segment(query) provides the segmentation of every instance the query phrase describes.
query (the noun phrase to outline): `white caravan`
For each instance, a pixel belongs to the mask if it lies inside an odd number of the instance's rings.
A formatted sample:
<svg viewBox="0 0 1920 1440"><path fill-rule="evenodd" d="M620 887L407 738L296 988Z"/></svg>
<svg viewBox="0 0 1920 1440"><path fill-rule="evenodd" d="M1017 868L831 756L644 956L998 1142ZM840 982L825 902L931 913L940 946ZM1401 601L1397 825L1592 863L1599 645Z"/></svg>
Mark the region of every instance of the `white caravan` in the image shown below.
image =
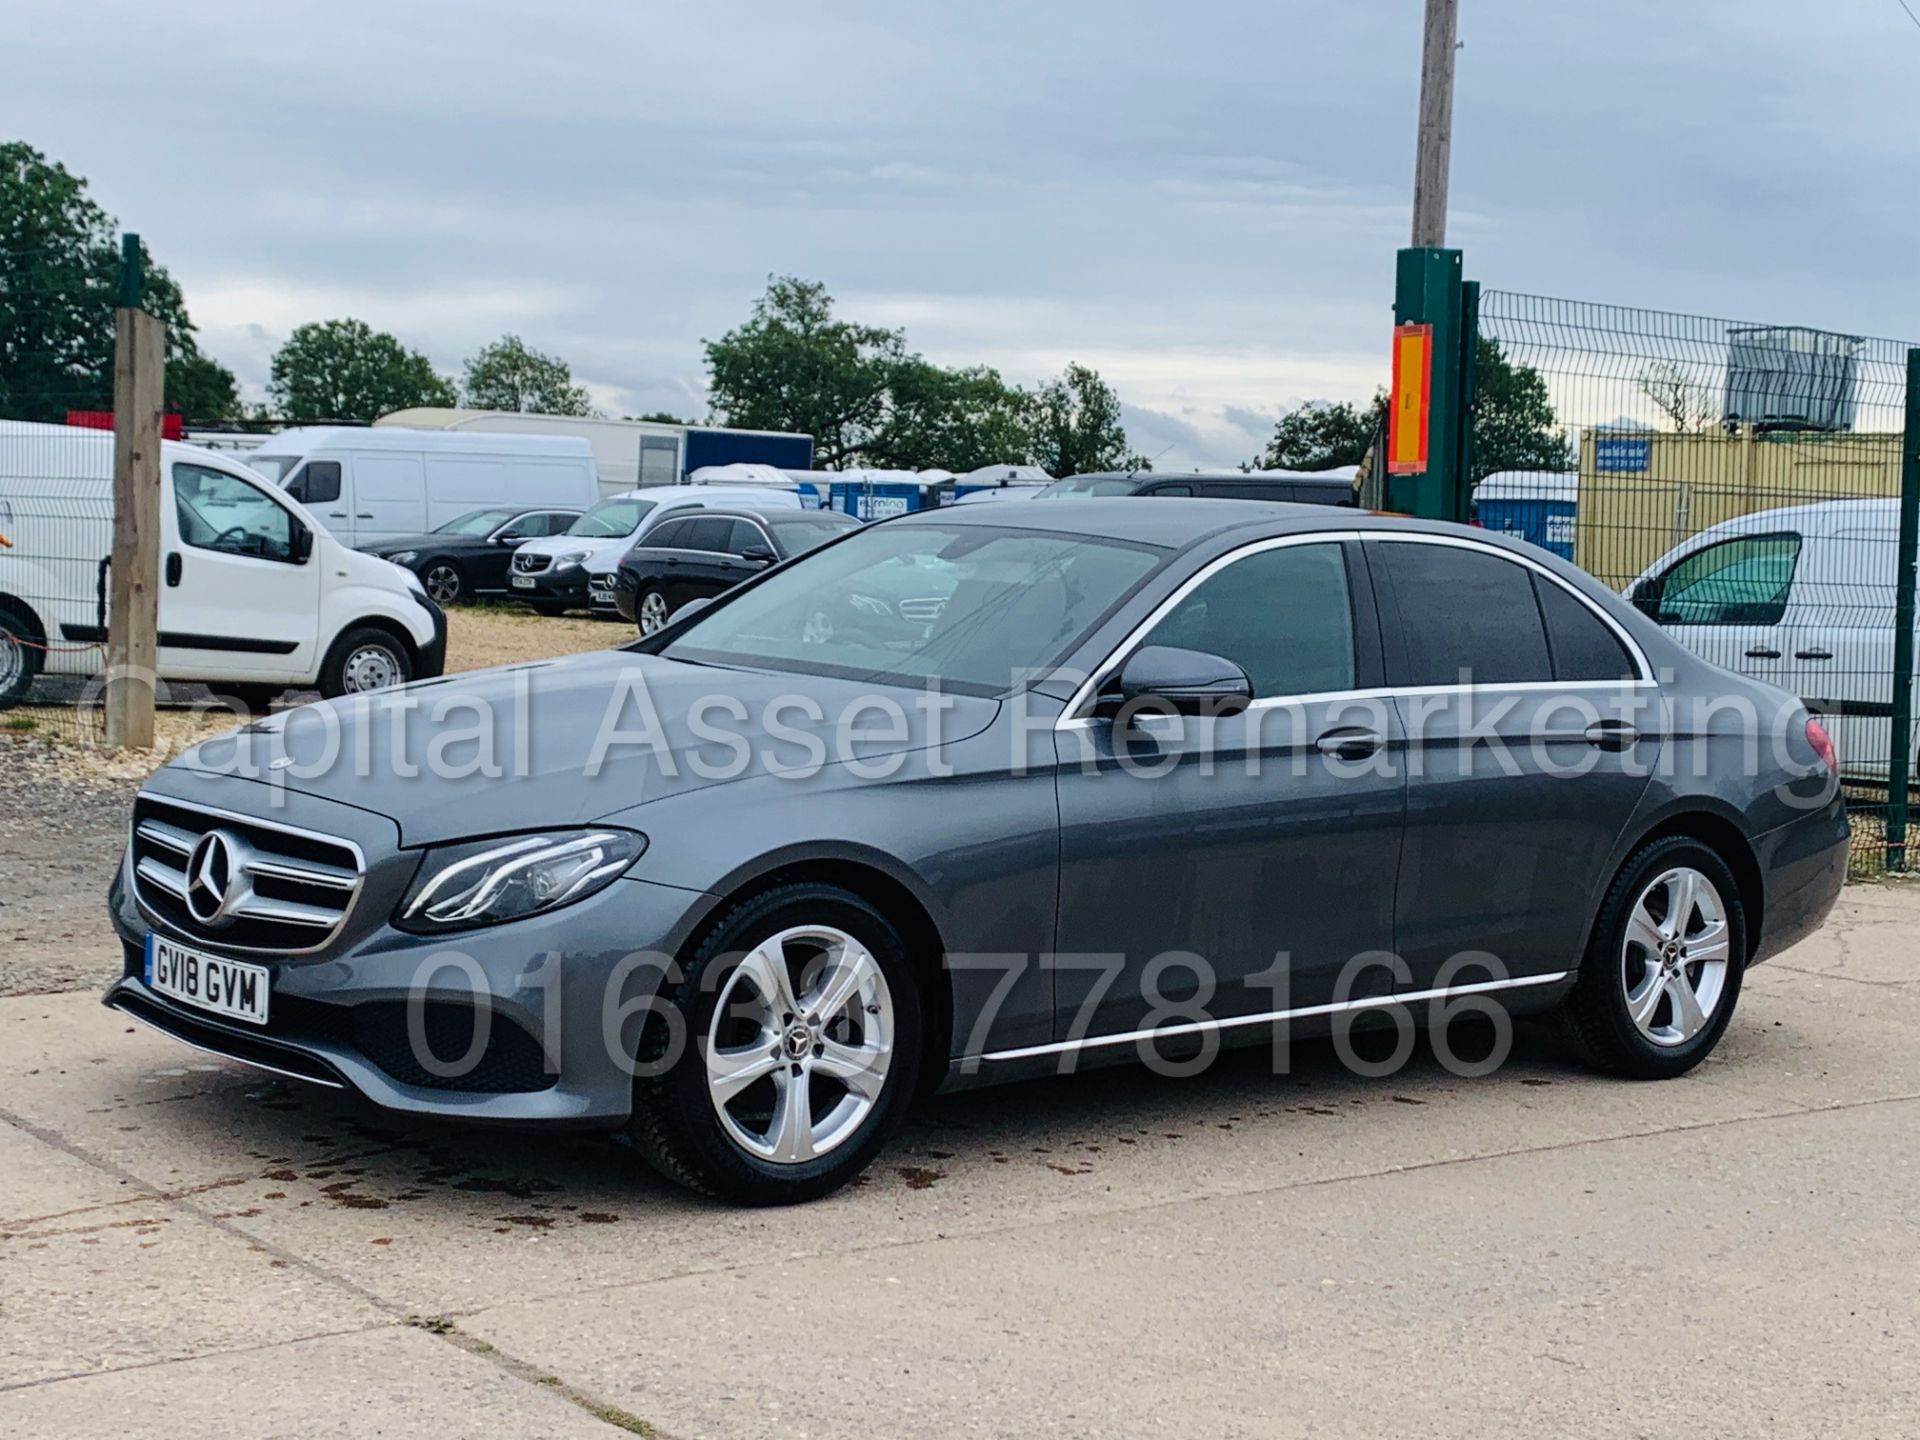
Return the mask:
<svg viewBox="0 0 1920 1440"><path fill-rule="evenodd" d="M300 501L343 542L356 547L428 532L466 513L484 508L584 510L600 497L597 475L589 444L578 437L486 434L393 428L305 427L274 434L246 456L244 461Z"/></svg>
<svg viewBox="0 0 1920 1440"><path fill-rule="evenodd" d="M202 682L254 709L291 686L335 696L438 675L444 666L445 621L413 576L388 562L346 549L306 510L232 457L170 441L161 450L157 671L161 680ZM0 420L0 620L0 705L21 702L37 674L91 678L104 664L109 557L112 549L114 437L110 432Z"/></svg>
<svg viewBox="0 0 1920 1440"><path fill-rule="evenodd" d="M1886 779L1889 768L1899 501L1890 499L1829 501L1752 513L1705 529L1667 552L1626 589L1627 598L1691 651L1720 666L1779 686L1822 715L1847 777Z"/></svg>

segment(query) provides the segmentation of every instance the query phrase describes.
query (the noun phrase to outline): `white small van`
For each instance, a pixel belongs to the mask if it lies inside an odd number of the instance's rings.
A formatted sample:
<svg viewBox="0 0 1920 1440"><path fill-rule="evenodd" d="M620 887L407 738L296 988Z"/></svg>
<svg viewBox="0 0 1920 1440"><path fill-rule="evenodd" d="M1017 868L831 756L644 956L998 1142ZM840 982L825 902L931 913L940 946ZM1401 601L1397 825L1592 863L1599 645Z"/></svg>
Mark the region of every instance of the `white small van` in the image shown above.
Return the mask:
<svg viewBox="0 0 1920 1440"><path fill-rule="evenodd" d="M396 428L304 427L275 434L246 456L246 462L301 502L342 542L355 547L430 531L462 515L484 508L585 510L600 498L599 486L589 442L573 436L514 435Z"/></svg>
<svg viewBox="0 0 1920 1440"><path fill-rule="evenodd" d="M509 593L532 603L542 613L556 614L570 608L587 608L602 615L615 615L611 576L621 559L645 533L671 515L694 509L720 507L745 503L803 508L803 498L793 489L751 486L689 485L648 487L602 501L576 520L564 535L530 540L516 548L508 577Z"/></svg>
<svg viewBox="0 0 1920 1440"><path fill-rule="evenodd" d="M289 688L316 688L331 697L439 675L445 665L445 618L410 572L343 546L307 510L232 457L171 441L162 444L157 669L161 680L204 682L249 708L264 709L274 694ZM0 420L0 626L0 706L21 702L37 674L93 677L104 664L109 557L112 549L114 436L109 432Z"/></svg>
<svg viewBox="0 0 1920 1440"><path fill-rule="evenodd" d="M1690 650L1713 663L1786 689L1822 716L1848 777L1885 780L1889 767L1899 501L1888 499L1829 501L1757 512L1712 526L1672 548L1625 589L1626 597Z"/></svg>

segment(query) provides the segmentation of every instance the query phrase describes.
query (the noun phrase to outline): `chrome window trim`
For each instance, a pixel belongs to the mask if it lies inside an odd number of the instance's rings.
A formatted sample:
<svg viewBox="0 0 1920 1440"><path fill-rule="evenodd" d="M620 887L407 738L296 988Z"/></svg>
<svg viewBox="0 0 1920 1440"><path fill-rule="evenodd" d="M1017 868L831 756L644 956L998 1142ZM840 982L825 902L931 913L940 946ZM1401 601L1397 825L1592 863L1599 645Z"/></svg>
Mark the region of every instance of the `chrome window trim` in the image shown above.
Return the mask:
<svg viewBox="0 0 1920 1440"><path fill-rule="evenodd" d="M1602 621L1626 649L1638 673L1637 678L1605 681L1563 681L1553 680L1422 686L1387 686L1264 697L1250 701L1247 711L1290 705L1411 696L1518 692L1616 690L1654 687L1651 664L1636 640L1594 601L1531 558L1465 537L1336 529L1269 538L1242 546L1214 559L1180 585L1123 638L1073 693L1055 729L1072 730L1100 723L1086 712L1102 683L1116 671L1158 623L1202 583L1231 564L1272 549L1311 543L1377 542L1445 545L1488 554L1539 574L1577 600Z"/></svg>
<svg viewBox="0 0 1920 1440"><path fill-rule="evenodd" d="M1571 977L1572 970L1511 978L1413 992L1361 997L1346 1001L1160 1027L1084 1037L1076 1040L1058 1041L963 1057L962 1064L1010 1061L1164 1039L1246 1028L1251 1026L1455 998L1552 984Z"/></svg>
<svg viewBox="0 0 1920 1440"><path fill-rule="evenodd" d="M137 882L129 886L139 912L150 922L171 934L181 934L187 943L210 946L215 950L283 957L304 956L323 950L339 936L354 911L366 881L367 867L364 852L358 844L347 838L180 799L159 793L140 792L135 797L184 811L338 847L354 856L356 877L342 900L338 921L313 945L297 948L248 946L186 930L149 907ZM130 818L128 854L130 859L137 826ZM138 881L138 864L129 867Z"/></svg>

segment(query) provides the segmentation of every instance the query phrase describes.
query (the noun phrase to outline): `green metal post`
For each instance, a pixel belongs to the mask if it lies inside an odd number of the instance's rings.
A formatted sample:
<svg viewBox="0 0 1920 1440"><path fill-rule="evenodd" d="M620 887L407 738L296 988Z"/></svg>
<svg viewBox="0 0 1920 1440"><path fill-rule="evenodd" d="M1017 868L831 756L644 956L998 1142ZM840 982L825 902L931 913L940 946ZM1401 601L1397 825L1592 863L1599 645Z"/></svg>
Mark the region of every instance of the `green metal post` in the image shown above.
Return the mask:
<svg viewBox="0 0 1920 1440"><path fill-rule="evenodd" d="M1428 462L1424 473L1386 476L1387 508L1425 518L1458 519L1457 492L1463 422L1462 327L1462 255L1456 249L1417 247L1397 252L1395 324L1431 324L1431 387L1428 404Z"/></svg>
<svg viewBox="0 0 1920 1440"><path fill-rule="evenodd" d="M1906 868L1906 838L1912 753L1912 686L1914 663L1916 588L1916 552L1920 550L1920 347L1908 350L1896 578L1888 800L1885 827L1887 870L1898 873Z"/></svg>
<svg viewBox="0 0 1920 1440"><path fill-rule="evenodd" d="M1461 419L1457 469L1455 473L1453 513L1447 518L1465 524L1471 516L1473 487L1474 407L1476 397L1478 322L1480 283L1475 281L1464 281L1462 285L1460 361L1460 394L1458 409Z"/></svg>
<svg viewBox="0 0 1920 1440"><path fill-rule="evenodd" d="M130 233L122 236L118 307L126 309L138 309L142 307L144 286L143 261L140 241L138 235Z"/></svg>

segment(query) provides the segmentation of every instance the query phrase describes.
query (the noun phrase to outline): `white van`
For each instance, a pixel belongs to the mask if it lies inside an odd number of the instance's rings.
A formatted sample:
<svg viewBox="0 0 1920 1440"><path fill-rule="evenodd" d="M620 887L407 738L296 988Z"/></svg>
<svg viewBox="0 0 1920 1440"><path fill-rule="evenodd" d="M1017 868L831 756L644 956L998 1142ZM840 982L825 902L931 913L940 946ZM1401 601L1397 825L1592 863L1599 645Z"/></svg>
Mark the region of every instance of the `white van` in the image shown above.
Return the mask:
<svg viewBox="0 0 1920 1440"><path fill-rule="evenodd" d="M604 500L577 519L565 534L527 541L516 549L508 577L509 593L533 603L542 613L557 614L571 608L586 608L609 615L615 614L610 579L621 558L645 533L668 517L688 510L746 504L803 507L802 497L793 490L753 486L687 485L651 487Z"/></svg>
<svg viewBox="0 0 1920 1440"><path fill-rule="evenodd" d="M1753 513L1710 527L1671 549L1625 589L1626 597L1689 649L1715 664L1784 688L1822 716L1848 777L1886 779L1889 765L1899 501L1890 499L1830 501Z"/></svg>
<svg viewBox="0 0 1920 1440"><path fill-rule="evenodd" d="M157 668L161 680L202 682L254 709L283 689L312 687L332 697L440 674L445 662L445 620L409 571L342 546L309 512L232 457L171 441L162 443ZM92 677L104 664L108 557L112 549L114 437L110 432L0 420L0 606L0 706L21 701L37 673Z"/></svg>
<svg viewBox="0 0 1920 1440"><path fill-rule="evenodd" d="M393 428L306 427L275 434L246 456L246 462L301 502L342 542L354 547L427 532L466 513L485 508L586 510L601 495L589 443L577 437L485 434Z"/></svg>

